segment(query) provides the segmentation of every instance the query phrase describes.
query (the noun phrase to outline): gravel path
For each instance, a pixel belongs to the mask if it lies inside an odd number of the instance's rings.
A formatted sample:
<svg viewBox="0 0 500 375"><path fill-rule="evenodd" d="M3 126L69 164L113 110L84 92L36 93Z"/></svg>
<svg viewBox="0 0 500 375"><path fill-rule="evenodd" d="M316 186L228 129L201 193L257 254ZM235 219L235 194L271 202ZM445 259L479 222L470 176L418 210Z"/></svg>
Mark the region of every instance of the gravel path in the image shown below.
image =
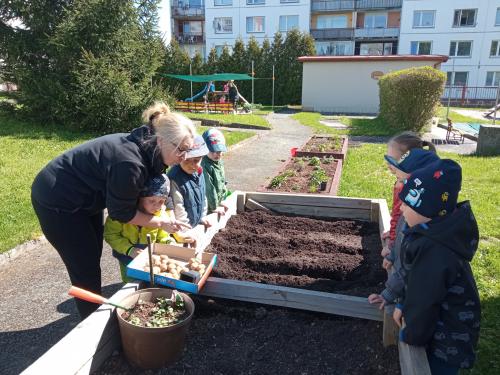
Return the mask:
<svg viewBox="0 0 500 375"><path fill-rule="evenodd" d="M58 254L47 242L42 240L39 244L27 250L19 251L15 258L0 267L0 347L0 374L19 374L78 324L79 318L74 302L67 295L70 284L65 268ZM307 139L311 133L310 129L301 125L286 114L272 114L267 117L274 129L268 131L257 131L258 137L228 152L226 159L226 172L230 188L251 191L266 182L280 166L282 161L288 157L290 148L301 146ZM101 264L103 276L103 294L109 297L122 286L117 261L111 256L111 249L105 244Z"/></svg>

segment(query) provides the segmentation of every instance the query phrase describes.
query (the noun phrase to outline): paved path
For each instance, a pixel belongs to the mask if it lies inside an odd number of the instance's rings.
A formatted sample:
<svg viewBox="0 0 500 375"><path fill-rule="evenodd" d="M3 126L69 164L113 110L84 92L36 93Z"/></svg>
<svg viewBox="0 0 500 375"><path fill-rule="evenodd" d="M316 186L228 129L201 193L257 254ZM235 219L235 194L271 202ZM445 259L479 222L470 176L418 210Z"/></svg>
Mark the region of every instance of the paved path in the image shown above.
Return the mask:
<svg viewBox="0 0 500 375"><path fill-rule="evenodd" d="M70 284L65 268L56 251L44 240L27 250L20 251L18 256L0 268L0 335L0 374L17 374L26 368L71 330L80 321L74 303L67 295ZM273 127L271 131L258 131L258 137L229 152L226 158L226 172L232 189L252 191L266 182L281 165L281 161L288 157L290 148L302 145L311 133L309 128L301 125L285 114L272 114L268 117ZM122 286L117 262L111 255L111 249L105 245L101 262L103 274L103 294L108 297Z"/></svg>

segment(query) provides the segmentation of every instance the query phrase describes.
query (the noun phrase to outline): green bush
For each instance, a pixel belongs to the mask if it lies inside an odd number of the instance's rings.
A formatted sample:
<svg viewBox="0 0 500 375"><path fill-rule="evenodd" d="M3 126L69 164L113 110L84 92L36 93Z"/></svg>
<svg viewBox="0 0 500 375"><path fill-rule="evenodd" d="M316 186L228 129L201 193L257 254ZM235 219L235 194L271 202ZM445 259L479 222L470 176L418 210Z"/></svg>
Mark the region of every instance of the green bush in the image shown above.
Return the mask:
<svg viewBox="0 0 500 375"><path fill-rule="evenodd" d="M383 119L389 127L396 131L411 130L409 131L421 132L430 122L435 113L437 105L439 105L446 79L446 74L431 67L426 66L424 67L410 68L389 73L385 75L379 80L380 93L380 113L379 117Z"/></svg>

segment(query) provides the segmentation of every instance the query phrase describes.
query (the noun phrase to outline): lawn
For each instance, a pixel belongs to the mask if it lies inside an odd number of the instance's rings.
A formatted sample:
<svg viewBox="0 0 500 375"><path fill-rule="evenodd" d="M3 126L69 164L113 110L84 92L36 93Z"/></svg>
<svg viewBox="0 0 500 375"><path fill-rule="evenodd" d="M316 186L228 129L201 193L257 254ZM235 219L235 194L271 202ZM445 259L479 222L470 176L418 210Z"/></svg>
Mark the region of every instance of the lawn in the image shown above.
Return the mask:
<svg viewBox="0 0 500 375"><path fill-rule="evenodd" d="M31 207L30 194L30 188L33 180L37 173L53 158L66 150L92 138L95 135L72 131L54 125L50 126L39 126L24 122L10 119L0 113L0 173L2 184L0 191L0 253L28 240L35 238L41 234L38 222ZM232 145L252 136L254 132L230 131L223 131L228 145ZM200 128L200 133L206 129Z"/></svg>
<svg viewBox="0 0 500 375"><path fill-rule="evenodd" d="M482 312L481 333L479 345L478 360L474 369L466 373L471 375L496 374L500 373L500 358L498 354L500 350L500 322L499 318L500 304L500 222L500 190L496 188L500 185L500 157L486 157L464 156L443 153L439 156L453 159L460 163L463 169L463 180L460 200L470 200L471 204L479 225L481 239L478 250L472 262L472 266L482 301ZM385 145L364 144L360 147L349 149L338 195L354 197L385 198L391 205L392 197L392 186L394 179L385 166L383 158L386 149Z"/></svg>
<svg viewBox="0 0 500 375"><path fill-rule="evenodd" d="M387 128L384 122L377 118L372 119L344 117L339 117L338 121L345 125L349 125L349 128L344 130L334 129L319 122L326 118L319 113L313 112L300 112L293 115L292 117L304 125L311 127L315 133L326 134L346 134L354 136L356 135L375 136L385 136L392 135L394 132Z"/></svg>
<svg viewBox="0 0 500 375"><path fill-rule="evenodd" d="M471 109L469 108L460 108L450 107L450 110L448 116L454 123L466 123L470 122L472 123L491 124L492 120L483 119L483 120L472 117L462 115L454 111L454 109ZM446 113L448 108L444 107L440 107L438 111L439 121L443 124L447 124ZM486 112L486 110L482 110L482 112Z"/></svg>
<svg viewBox="0 0 500 375"><path fill-rule="evenodd" d="M223 124L228 124L237 123L241 124L252 125L267 128L271 127L270 126L269 122L262 116L254 114L216 114L194 113L182 113L193 120L199 120L203 119L212 120L218 121Z"/></svg>

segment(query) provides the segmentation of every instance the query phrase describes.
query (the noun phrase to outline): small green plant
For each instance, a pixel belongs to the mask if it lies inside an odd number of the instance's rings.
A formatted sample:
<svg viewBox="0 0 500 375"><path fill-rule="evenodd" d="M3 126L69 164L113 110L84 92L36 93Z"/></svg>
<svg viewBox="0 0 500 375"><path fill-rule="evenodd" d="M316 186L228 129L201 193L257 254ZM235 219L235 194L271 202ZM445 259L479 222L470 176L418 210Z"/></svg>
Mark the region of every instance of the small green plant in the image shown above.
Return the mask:
<svg viewBox="0 0 500 375"><path fill-rule="evenodd" d="M305 165L305 163L303 159L301 158L296 158L295 163L295 169L299 172L301 172L303 169Z"/></svg>
<svg viewBox="0 0 500 375"><path fill-rule="evenodd" d="M296 191L300 190L300 186L298 184L294 184L291 188L291 190Z"/></svg>
<svg viewBox="0 0 500 375"><path fill-rule="evenodd" d="M296 175L296 172L292 170L288 170L277 176L272 179L269 185L270 188L275 189L279 188L289 177L292 177Z"/></svg>
<svg viewBox="0 0 500 375"><path fill-rule="evenodd" d="M322 182L326 182L329 178L325 170L320 167L319 167L311 174L309 182L309 191L312 192L316 192L318 191L320 187Z"/></svg>
<svg viewBox="0 0 500 375"><path fill-rule="evenodd" d="M325 164L329 164L333 163L334 159L333 156L328 156L330 157L325 157L322 159L322 163Z"/></svg>
<svg viewBox="0 0 500 375"><path fill-rule="evenodd" d="M154 302L147 302L139 300L133 308L133 311L128 316L124 317L127 321L134 325L155 328L166 327L177 323L185 312L184 300L180 294L175 291L172 299L161 297L157 298Z"/></svg>
<svg viewBox="0 0 500 375"><path fill-rule="evenodd" d="M319 166L321 164L321 160L317 157L312 157L309 162L309 165L314 166Z"/></svg>

